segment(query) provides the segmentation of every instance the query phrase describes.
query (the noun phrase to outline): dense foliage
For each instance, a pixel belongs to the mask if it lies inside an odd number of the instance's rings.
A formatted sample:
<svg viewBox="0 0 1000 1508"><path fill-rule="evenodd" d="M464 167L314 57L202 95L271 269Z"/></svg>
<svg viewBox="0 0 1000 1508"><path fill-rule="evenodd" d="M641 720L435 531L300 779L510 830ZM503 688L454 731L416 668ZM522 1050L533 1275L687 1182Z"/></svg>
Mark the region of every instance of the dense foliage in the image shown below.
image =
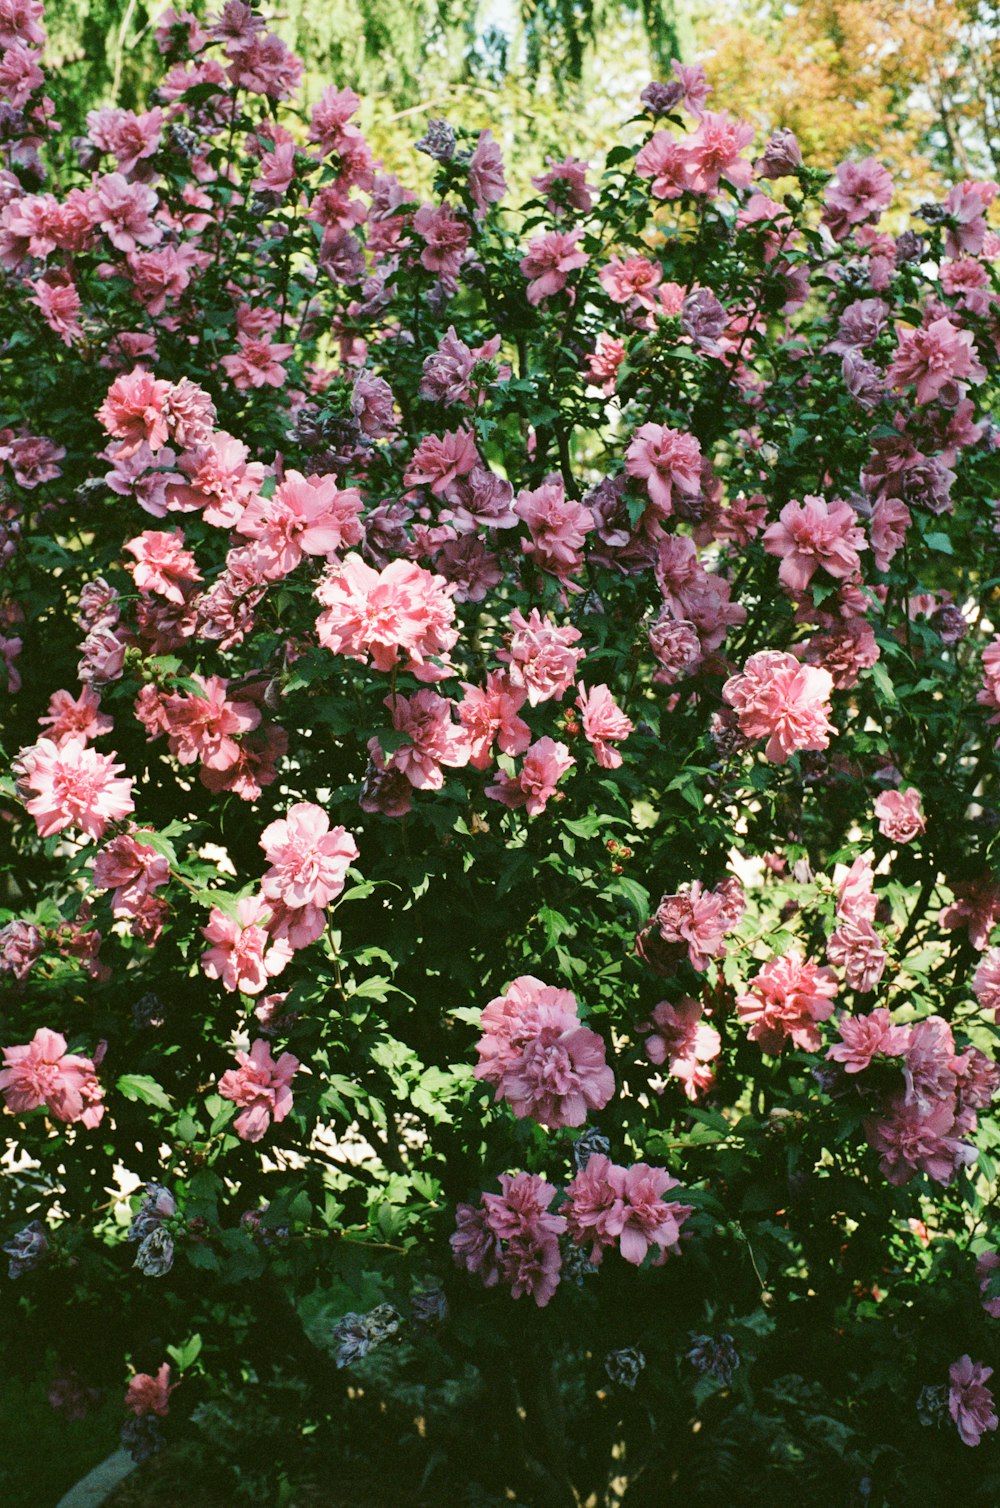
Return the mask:
<svg viewBox="0 0 1000 1508"><path fill-rule="evenodd" d="M894 182L874 159L811 171L787 131L766 142L716 104L696 67L649 86L600 176L574 157L538 165L533 199L512 208L497 143L432 120L416 148L435 165L435 195L425 203L373 161L344 88L298 110L299 61L237 0L206 24L168 15L157 34L168 72L149 111L95 110L85 139L69 140L45 91L38 0L0 0L2 330L7 363L1 417L5 785L2 832L4 1358L9 1379L49 1369L53 1405L76 1416L120 1391L129 1448L212 1464L232 1494L284 1502L335 1471L346 1501L661 1504L675 1489L695 1504L996 1502L1000 1487L990 1369L997 1346L995 1015L1000 1012L997 596L997 239L987 221L996 185L969 181L887 233Z"/></svg>

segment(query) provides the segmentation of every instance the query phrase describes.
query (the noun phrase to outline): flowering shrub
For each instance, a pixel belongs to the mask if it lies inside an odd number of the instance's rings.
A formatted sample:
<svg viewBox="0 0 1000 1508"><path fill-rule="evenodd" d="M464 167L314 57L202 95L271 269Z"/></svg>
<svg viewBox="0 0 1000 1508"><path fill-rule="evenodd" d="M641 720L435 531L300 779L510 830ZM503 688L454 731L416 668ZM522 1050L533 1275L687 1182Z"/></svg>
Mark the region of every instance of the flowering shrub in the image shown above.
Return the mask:
<svg viewBox="0 0 1000 1508"><path fill-rule="evenodd" d="M0 6L2 324L8 363L0 431L4 737L2 930L7 1367L29 1371L55 1348L59 1376L121 1396L124 1437L137 1456L202 1437L258 1499L313 1473L362 1484L375 1460L395 1502L663 1503L675 1483L692 1503L996 1501L997 1141L1000 880L996 862L1000 636L996 636L1000 238L987 225L996 184L962 183L906 226L903 194L874 160L810 171L788 131L758 144L692 67L649 89L602 172L570 157L539 172L528 204L509 205L499 144L434 122L418 146L435 164L427 201L372 160L346 87L301 106L299 60L238 0L204 21L168 11L157 32L167 71L149 111L94 110L85 140L65 140L41 70L41 4Z"/></svg>

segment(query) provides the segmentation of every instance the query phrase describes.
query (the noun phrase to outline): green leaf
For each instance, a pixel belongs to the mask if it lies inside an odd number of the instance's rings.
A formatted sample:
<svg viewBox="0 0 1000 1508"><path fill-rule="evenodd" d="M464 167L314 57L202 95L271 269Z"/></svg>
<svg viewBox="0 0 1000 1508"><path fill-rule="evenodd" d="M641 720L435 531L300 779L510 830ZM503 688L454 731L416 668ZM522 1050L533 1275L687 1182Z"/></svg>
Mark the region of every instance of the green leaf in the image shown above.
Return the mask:
<svg viewBox="0 0 1000 1508"><path fill-rule="evenodd" d="M165 1110L170 1110L172 1106L171 1098L161 1086L151 1077L143 1075L123 1075L118 1078L116 1087L128 1100L141 1102Z"/></svg>

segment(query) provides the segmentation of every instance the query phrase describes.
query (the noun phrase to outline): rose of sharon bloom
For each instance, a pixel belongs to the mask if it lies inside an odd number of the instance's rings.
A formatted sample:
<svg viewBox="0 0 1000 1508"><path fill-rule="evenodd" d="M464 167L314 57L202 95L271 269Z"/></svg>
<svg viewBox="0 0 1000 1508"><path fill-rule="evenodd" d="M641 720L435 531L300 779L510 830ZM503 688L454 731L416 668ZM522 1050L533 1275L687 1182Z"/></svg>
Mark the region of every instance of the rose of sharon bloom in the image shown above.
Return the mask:
<svg viewBox="0 0 1000 1508"><path fill-rule="evenodd" d="M390 767L400 771L415 789L440 790L444 782L442 766L461 768L468 763L470 755L469 739L464 727L453 722L451 715L455 704L448 698L441 697L427 687L408 698L397 693L386 698L385 704L391 712L394 729L406 734L409 741L395 750L389 763Z"/></svg>
<svg viewBox="0 0 1000 1508"><path fill-rule="evenodd" d="M1000 1293L990 1296L990 1292L993 1281L993 1276L1000 1267L1000 1253L993 1251L984 1251L977 1257L975 1273L979 1284L982 1308L993 1318L1000 1318Z"/></svg>
<svg viewBox="0 0 1000 1508"><path fill-rule="evenodd" d="M645 1041L645 1051L650 1062L658 1066L666 1064L669 1075L679 1080L688 1099L693 1101L714 1082L714 1071L707 1065L721 1053L721 1037L717 1030L702 1019L703 1011L701 1003L689 997L684 997L675 1003L662 1001L653 1010L651 1020L640 1026L639 1030L653 1032Z"/></svg>
<svg viewBox="0 0 1000 1508"><path fill-rule="evenodd" d="M910 1032L907 1026L893 1026L889 1010L880 1007L866 1015L852 1016L842 1013L836 1025L842 1041L829 1047L826 1055L828 1059L842 1063L845 1073L854 1074L866 1070L876 1056L898 1057L904 1054L909 1044Z"/></svg>
<svg viewBox="0 0 1000 1508"><path fill-rule="evenodd" d="M162 1363L155 1378L148 1374L140 1373L133 1376L128 1383L125 1399L125 1408L138 1417L152 1413L163 1418L169 1413L169 1396L179 1384L170 1384L170 1367L168 1363Z"/></svg>
<svg viewBox="0 0 1000 1508"><path fill-rule="evenodd" d="M59 746L46 737L20 755L27 768L25 787L36 794L26 802L26 810L34 817L39 836L48 837L68 827L74 827L94 839L102 837L109 822L119 821L133 811L132 778L120 776L125 766L86 745L80 737L72 737Z"/></svg>
<svg viewBox="0 0 1000 1508"><path fill-rule="evenodd" d="M203 935L212 945L201 957L202 968L209 978L220 980L226 989L256 995L265 988L270 978L280 973L292 957L293 949L285 940L274 941L266 928L270 913L262 897L244 897L237 903L235 916L228 915L217 906L211 909L208 926L201 929Z"/></svg>
<svg viewBox="0 0 1000 1508"><path fill-rule="evenodd" d="M581 710L584 735L593 746L598 765L610 769L619 767L622 763L622 753L610 746L627 738L634 729L634 725L615 701L607 685L601 684L588 690L580 681L576 705Z"/></svg>
<svg viewBox="0 0 1000 1508"><path fill-rule="evenodd" d="M306 555L330 556L345 545L353 546L361 542L363 530L360 520L362 505L360 494L354 488L341 490L332 476L305 475L289 469L270 500L257 494L251 498L236 525L237 532L257 541L253 556L268 579L279 579L289 574Z"/></svg>
<svg viewBox="0 0 1000 1508"><path fill-rule="evenodd" d="M926 825L921 806L921 793L912 787L905 791L893 790L882 792L874 803L874 810L882 835L896 843L907 843L924 832Z"/></svg>
<svg viewBox="0 0 1000 1508"><path fill-rule="evenodd" d="M567 1187L564 1208L567 1232L578 1245L592 1244L589 1259L595 1266L601 1263L605 1250L617 1242L623 1259L639 1267L650 1250L656 1250L655 1266L666 1260L667 1253L679 1251L680 1228L693 1211L690 1206L664 1200L663 1195L679 1185L665 1170L640 1163L628 1168L612 1164L605 1154L594 1154Z"/></svg>
<svg viewBox="0 0 1000 1508"><path fill-rule="evenodd" d="M725 956L724 937L738 926L746 908L742 886L732 877L727 877L710 891L696 880L675 893L663 894L653 918L636 938L636 952L656 972L662 975L672 974L685 947L692 968L700 972L707 970L712 959Z"/></svg>
<svg viewBox="0 0 1000 1508"><path fill-rule="evenodd" d="M973 977L972 990L981 1006L994 1011L996 1020L1000 1021L1000 948L992 948L984 956Z"/></svg>
<svg viewBox="0 0 1000 1508"><path fill-rule="evenodd" d="M859 550L868 548L853 508L847 502L835 501L830 505L818 497L806 496L802 503L791 501L781 510L778 520L765 529L762 539L766 552L780 558L779 579L788 592L794 596L802 595L819 567L836 579L854 578L860 573Z"/></svg>
<svg viewBox="0 0 1000 1508"><path fill-rule="evenodd" d="M525 755L521 771L513 776L500 772L494 782L485 789L486 796L499 801L512 810L524 807L529 818L541 814L556 791L559 780L575 763L566 746L545 736L530 746Z"/></svg>
<svg viewBox="0 0 1000 1508"><path fill-rule="evenodd" d="M454 585L407 560L394 559L379 573L354 552L327 573L316 588L315 595L325 609L317 620L317 633L321 646L364 662L369 658L379 671L390 671L396 664L424 682L442 679L449 671L445 664L434 664L434 658L444 661L460 635L454 623Z"/></svg>
<svg viewBox="0 0 1000 1508"><path fill-rule="evenodd" d="M742 189L749 187L753 171L752 162L741 155L754 139L754 128L749 122L732 119L727 111L715 112L706 111L701 116L698 128L683 144L687 164L688 186L696 193L714 196L718 191L720 179L724 178L734 187Z"/></svg>
<svg viewBox="0 0 1000 1508"><path fill-rule="evenodd" d="M502 1282L516 1298L529 1293L540 1308L550 1301L560 1280L561 1258L558 1237L567 1229L564 1217L547 1212L557 1190L537 1174L522 1173L500 1175L501 1194L482 1194L479 1207L460 1203L456 1208L456 1230L450 1241L456 1264L477 1275L487 1288Z"/></svg>
<svg viewBox="0 0 1000 1508"><path fill-rule="evenodd" d="M947 316L942 316L925 327L911 331L897 330L898 346L896 355L887 373L888 382L899 389L916 384L916 403L924 405L939 397L942 401L957 401L960 382L980 383L987 374L975 355L974 335L971 331L958 329Z"/></svg>
<svg viewBox="0 0 1000 1508"><path fill-rule="evenodd" d="M46 736L59 746L76 736L86 743L111 731L114 722L110 716L100 712L100 696L89 686L84 686L76 699L68 690L56 690L50 699L47 714L39 718L39 726L49 729Z"/></svg>
<svg viewBox="0 0 1000 1508"><path fill-rule="evenodd" d="M521 540L522 551L541 568L563 580L575 574L583 564L582 551L587 533L595 527L593 515L589 509L565 496L562 478L554 478L532 491L521 491L513 506L513 512L529 526L530 540Z"/></svg>
<svg viewBox="0 0 1000 1508"><path fill-rule="evenodd" d="M949 1412L957 1427L959 1435L964 1444L971 1447L979 1445L983 1433L997 1430L998 1422L992 1391L984 1384L992 1375L994 1369L972 1362L970 1355L965 1354L949 1368L950 1387L948 1404Z"/></svg>
<svg viewBox="0 0 1000 1508"><path fill-rule="evenodd" d="M274 821L265 828L259 842L272 866L263 877L261 888L266 897L280 900L292 907L314 906L326 907L343 892L348 866L360 856L355 840L342 826L330 828L328 815L318 806L307 801L291 805L285 818Z"/></svg>
<svg viewBox="0 0 1000 1508"><path fill-rule="evenodd" d="M881 979L889 957L869 919L856 917L843 919L828 941L827 956L831 963L844 969L847 985L861 993L871 992Z"/></svg>
<svg viewBox="0 0 1000 1508"><path fill-rule="evenodd" d="M575 997L569 992L545 986L529 975L514 980L507 995L491 1001L483 1013L484 1034L478 1045L480 1060L474 1075L496 1085L496 1102L506 1099L518 1118L530 1117L549 1129L583 1125L589 1110L602 1110L614 1093L614 1076L605 1062L605 1044L598 1034L580 1025Z"/></svg>
<svg viewBox="0 0 1000 1508"><path fill-rule="evenodd" d="M465 695L458 707L459 717L470 739L470 763L475 769L484 770L492 763L494 742L503 753L512 756L524 753L531 743L531 730L518 714L527 698L526 689L512 685L509 674L505 671L489 671L485 689L461 682Z"/></svg>
<svg viewBox="0 0 1000 1508"><path fill-rule="evenodd" d="M742 1022L749 1027L749 1037L760 1044L762 1050L772 1055L780 1053L787 1039L803 1050L815 1052L822 1045L817 1023L827 1020L832 1013L838 986L833 970L805 958L793 949L788 954L768 961L750 982L746 991L736 997L737 1012Z"/></svg>
<svg viewBox="0 0 1000 1508"><path fill-rule="evenodd" d="M527 298L533 306L558 293L566 287L569 273L584 266L590 260L589 254L577 247L577 242L582 232L579 228L566 231L552 231L530 240L525 257L520 261L520 270L528 280Z"/></svg>
<svg viewBox="0 0 1000 1508"><path fill-rule="evenodd" d="M674 489L690 497L700 493L702 456L700 443L694 436L654 423L647 423L640 428L626 451L626 471L628 475L645 479L652 506L657 517L665 519L672 514Z"/></svg>
<svg viewBox="0 0 1000 1508"><path fill-rule="evenodd" d="M45 1028L39 1028L30 1043L2 1049L4 1066L0 1071L0 1089L10 1110L16 1114L24 1114L44 1105L55 1119L66 1123L81 1122L88 1128L95 1128L104 1116L103 1091L96 1077L94 1060L68 1052L65 1036Z"/></svg>
<svg viewBox="0 0 1000 1508"><path fill-rule="evenodd" d="M869 1141L880 1157L879 1167L888 1182L895 1186L905 1185L920 1171L942 1185L947 1185L954 1176L956 1168L975 1160L976 1150L960 1139L954 1111L954 1099L939 1101L928 1107L907 1100L902 1094L890 1102L883 1116L865 1119L865 1130Z"/></svg>
<svg viewBox="0 0 1000 1508"><path fill-rule="evenodd" d="M136 557L136 564L126 564L126 569L131 571L137 590L142 593L155 593L181 606L185 601L185 587L202 579L193 554L184 547L184 535L180 529L169 531L148 530L124 544L124 549Z"/></svg>
<svg viewBox="0 0 1000 1508"><path fill-rule="evenodd" d="M508 664L511 686L526 689L529 704L533 707L544 701L562 696L572 683L579 662L585 651L571 648L582 636L580 630L570 625L557 625L547 616L543 619L536 608L532 608L527 619L516 607L510 614L508 648L497 657Z"/></svg>
<svg viewBox="0 0 1000 1508"><path fill-rule="evenodd" d="M275 1063L266 1039L258 1038L253 1042L249 1054L238 1050L236 1055L239 1066L224 1073L218 1083L219 1094L242 1107L234 1122L234 1129L241 1139L252 1142L260 1141L269 1128L271 1121L281 1122L292 1108L293 1098L290 1084L300 1065L299 1060L288 1052L282 1053Z"/></svg>
<svg viewBox="0 0 1000 1508"><path fill-rule="evenodd" d="M794 752L801 750L819 751L828 748L830 735L836 731L829 719L829 700L833 685L832 676L824 669L800 664L793 655L777 651L761 651L749 657L740 673L727 681L723 688L723 699L736 711L740 733L752 740L766 739L765 756L771 763L785 763Z"/></svg>

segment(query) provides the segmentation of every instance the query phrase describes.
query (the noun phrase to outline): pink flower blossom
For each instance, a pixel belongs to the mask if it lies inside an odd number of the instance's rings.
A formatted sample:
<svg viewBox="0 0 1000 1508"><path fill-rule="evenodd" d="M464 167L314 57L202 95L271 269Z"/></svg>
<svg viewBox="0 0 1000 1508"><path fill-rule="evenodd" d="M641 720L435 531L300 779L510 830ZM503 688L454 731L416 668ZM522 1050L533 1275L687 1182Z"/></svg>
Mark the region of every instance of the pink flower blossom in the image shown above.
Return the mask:
<svg viewBox="0 0 1000 1508"><path fill-rule="evenodd" d="M985 1009L994 1010L996 1020L1000 1021L1000 948L992 948L983 957L973 978L972 989L980 1005Z"/></svg>
<svg viewBox="0 0 1000 1508"><path fill-rule="evenodd" d="M49 327L57 334L64 345L69 346L82 337L83 331L79 318L82 308L82 301L75 285L70 281L63 281L58 275L50 275L31 282L32 294L29 301L38 308Z"/></svg>
<svg viewBox="0 0 1000 1508"><path fill-rule="evenodd" d="M577 158L568 157L559 162L547 156L545 173L531 177L532 186L540 193L549 195L546 206L550 213L558 214L567 209L575 209L585 214L593 208L594 197L586 178L590 164Z"/></svg>
<svg viewBox="0 0 1000 1508"><path fill-rule="evenodd" d="M451 719L455 704L448 698L441 697L429 688L423 688L408 698L398 694L387 697L384 704L390 709L394 728L407 736L408 742L401 744L392 755L389 765L403 774L414 788L437 790L444 784L443 766L459 768L467 764L470 756L469 740L464 726L455 724Z"/></svg>
<svg viewBox="0 0 1000 1508"><path fill-rule="evenodd" d="M300 802L292 805L284 818L273 821L262 831L260 843L271 865L261 881L262 894L269 900L279 900L291 908L326 908L343 892L348 868L360 855L355 840L341 825L331 829L327 814L314 803Z"/></svg>
<svg viewBox="0 0 1000 1508"><path fill-rule="evenodd" d="M530 540L521 542L523 552L541 568L564 580L578 572L583 563L583 550L586 534L594 528L594 518L589 509L565 496L562 478L554 478L532 491L521 491L514 504L513 511L529 526Z"/></svg>
<svg viewBox="0 0 1000 1508"><path fill-rule="evenodd" d="M972 1361L969 1355L965 1354L949 1368L950 1387L948 1405L950 1414L958 1429L959 1436L965 1445L974 1447L979 1444L983 1434L998 1429L998 1420L992 1392L985 1384L993 1374L993 1369Z"/></svg>
<svg viewBox="0 0 1000 1508"><path fill-rule="evenodd" d="M843 919L827 943L827 955L831 963L843 969L848 986L861 993L871 992L881 979L889 957L869 920L862 918Z"/></svg>
<svg viewBox="0 0 1000 1508"><path fill-rule="evenodd" d="M319 643L330 650L364 662L369 658L379 671L389 671L396 665L411 672L419 681L437 681L450 673L447 656L460 634L454 623L454 585L407 560L395 559L379 573L354 552L327 572L314 593L325 609L316 621Z"/></svg>
<svg viewBox="0 0 1000 1508"><path fill-rule="evenodd" d="M624 304L635 298L651 309L655 307L654 291L662 280L662 267L645 256L635 256L624 259L614 255L598 274L600 283L615 303Z"/></svg>
<svg viewBox="0 0 1000 1508"><path fill-rule="evenodd" d="M991 1298L990 1291L993 1281L993 1275L1000 1267L1000 1253L993 1251L984 1251L977 1257L975 1273L979 1284L982 1308L993 1318L1000 1318L1000 1293Z"/></svg>
<svg viewBox="0 0 1000 1508"><path fill-rule="evenodd" d="M136 557L136 565L127 564L138 591L157 594L182 606L185 601L185 588L202 578L193 554L184 547L184 535L180 529L169 531L148 530L124 544L124 549Z"/></svg>
<svg viewBox="0 0 1000 1508"><path fill-rule="evenodd" d="M829 671L801 664L792 655L778 651L761 651L750 656L740 673L728 680L723 687L723 700L736 711L741 734L752 740L766 739L765 756L772 763L784 763L798 750L822 750L828 747L830 735L837 731L829 719L829 699L833 683Z"/></svg>
<svg viewBox="0 0 1000 1508"><path fill-rule="evenodd" d="M598 765L604 768L618 768L622 763L622 753L610 746L627 738L635 726L616 703L607 685L601 684L589 690L580 681L576 705L581 710L584 735L593 746Z"/></svg>
<svg viewBox="0 0 1000 1508"><path fill-rule="evenodd" d="M846 161L837 165L835 178L828 184L826 191L826 220L835 236L841 240L852 227L872 218L877 218L890 203L893 195L893 181L887 170L872 157L858 163Z"/></svg>
<svg viewBox="0 0 1000 1508"><path fill-rule="evenodd" d="M233 1125L237 1135L245 1141L258 1142L263 1138L272 1121L279 1124L287 1116L293 1105L291 1082L300 1065L299 1060L286 1051L275 1061L265 1038L257 1038L252 1044L249 1053L237 1051L236 1056L239 1066L224 1073L218 1083L219 1094L241 1106L241 1112L235 1119Z"/></svg>
<svg viewBox="0 0 1000 1508"><path fill-rule="evenodd" d="M953 1103L939 1101L926 1108L916 1103L909 1103L901 1096L891 1102L882 1116L868 1118L865 1123L867 1137L880 1157L880 1169L889 1182L896 1186L904 1185L920 1171L940 1184L945 1185L953 1178L956 1168L974 1160L976 1152L958 1138Z"/></svg>
<svg viewBox="0 0 1000 1508"><path fill-rule="evenodd" d="M600 386L606 397L610 395L616 390L618 370L626 358L626 348L623 340L609 335L605 332L600 332L597 337L594 351L588 354L585 359L590 376L596 385Z"/></svg>
<svg viewBox="0 0 1000 1508"><path fill-rule="evenodd" d="M412 221L413 229L425 242L419 261L427 270L438 273L444 279L454 279L459 271L471 237L469 222L460 218L448 203L435 206L424 204L415 213Z"/></svg>
<svg viewBox="0 0 1000 1508"><path fill-rule="evenodd" d="M698 128L684 143L689 187L696 193L713 195L718 192L720 179L725 178L734 188L743 189L749 187L753 170L751 161L742 155L754 138L754 128L749 122L732 119L726 111L716 112L705 111L701 116Z"/></svg>
<svg viewBox="0 0 1000 1508"><path fill-rule="evenodd" d="M480 1059L474 1076L496 1086L496 1101L506 1100L518 1118L530 1117L549 1129L583 1125L589 1110L602 1110L614 1093L614 1076L605 1062L605 1045L599 1035L579 1024L576 999L571 992L544 985L530 975L514 979L506 995L490 1001L482 1016L483 1035L477 1047Z"/></svg>
<svg viewBox="0 0 1000 1508"><path fill-rule="evenodd" d="M491 204L497 203L505 196L508 186L503 173L503 161L500 149L489 130L482 130L469 162L469 190L479 215L483 215Z"/></svg>
<svg viewBox="0 0 1000 1508"><path fill-rule="evenodd" d="M737 927L745 911L745 899L739 882L730 877L709 891L697 880L674 893L664 894L651 921L636 939L636 952L659 974L671 974L685 948L692 968L700 972L708 969L712 959L725 956L724 937Z"/></svg>
<svg viewBox="0 0 1000 1508"><path fill-rule="evenodd" d="M470 744L470 765L479 770L485 770L492 761L494 744L505 754L515 756L525 752L531 741L531 730L518 713L527 698L526 689L512 685L510 677L506 671L489 671L485 689L461 682L465 695L458 707L459 717L469 736Z"/></svg>
<svg viewBox="0 0 1000 1508"><path fill-rule="evenodd" d="M63 690L56 691L49 700L47 713L39 719L39 726L48 729L47 735L58 747L71 738L78 738L86 743L111 731L113 727L113 719L108 715L100 712L100 697L90 686L84 686L75 700L69 691Z"/></svg>
<svg viewBox="0 0 1000 1508"><path fill-rule="evenodd" d="M164 1362L160 1367L156 1377L143 1373L136 1374L129 1380L124 1401L125 1408L138 1417L153 1414L159 1417L166 1417L169 1411L169 1396L180 1383L170 1384L170 1365Z"/></svg>
<svg viewBox="0 0 1000 1508"><path fill-rule="evenodd" d="M657 131L638 153L635 162L635 170L639 176L650 180L650 191L655 198L670 200L679 197L684 192L692 189L690 174L690 160L686 145L666 131Z"/></svg>
<svg viewBox="0 0 1000 1508"><path fill-rule="evenodd" d="M650 1249L657 1250L654 1266L665 1260L668 1252L679 1252L680 1228L694 1210L689 1206L666 1200L662 1196L679 1185L665 1170L640 1163L627 1168L613 1164L602 1154L594 1154L567 1187L564 1207L567 1233L578 1245L592 1244L588 1260L599 1266L606 1249L617 1242L623 1258L633 1265L640 1266Z"/></svg>
<svg viewBox="0 0 1000 1508"><path fill-rule="evenodd" d="M822 1043L816 1024L829 1019L838 987L833 970L806 959L797 951L791 950L783 956L772 959L762 967L743 993L736 996L736 1008L741 1021L748 1027L750 1039L757 1042L763 1051L773 1055L780 1053L787 1039L803 1050L816 1052Z"/></svg>
<svg viewBox="0 0 1000 1508"><path fill-rule="evenodd" d="M628 475L646 479L650 499L658 517L665 519L672 514L674 489L688 496L696 496L701 490L702 455L699 441L694 436L654 423L647 423L639 429L627 449L625 468Z"/></svg>
<svg viewBox="0 0 1000 1508"><path fill-rule="evenodd" d="M891 841L900 844L910 842L925 831L926 823L922 812L920 791L912 787L905 791L893 790L886 791L879 795L874 804L874 812L878 821L880 833Z"/></svg>
<svg viewBox="0 0 1000 1508"><path fill-rule="evenodd" d="M580 631L571 625L557 625L547 616L543 619L536 608L531 609L527 619L516 607L509 617L511 632L508 639L508 649L499 653L499 658L509 665L511 686L525 689L530 706L555 698L561 698L572 683L584 651L571 648L582 636Z"/></svg>
<svg viewBox="0 0 1000 1508"><path fill-rule="evenodd" d="M861 573L858 551L868 547L851 504L837 500L830 504L817 497L806 496L802 503L791 501L783 507L776 522L768 526L762 537L765 551L780 558L779 579L789 593L796 597L803 593L817 570L821 567L834 579L853 578Z"/></svg>
<svg viewBox="0 0 1000 1508"><path fill-rule="evenodd" d="M893 1026L889 1010L880 1007L865 1015L851 1016L843 1012L836 1023L841 1040L828 1049L826 1057L842 1064L846 1073L855 1074L866 1070L876 1056L900 1057L908 1047L910 1034L908 1026Z"/></svg>
<svg viewBox="0 0 1000 1508"><path fill-rule="evenodd" d="M130 110L106 107L87 113L87 128L91 141L103 151L115 155L118 171L125 176L131 174L138 163L152 157L160 145L164 116L159 107L139 115Z"/></svg>
<svg viewBox="0 0 1000 1508"><path fill-rule="evenodd" d="M942 316L921 329L897 331L898 349L886 375L888 382L900 390L915 383L917 404L925 405L936 399L953 406L961 395L961 384L965 382L977 383L984 380L986 371L976 358L974 336L971 331L958 329L947 316Z"/></svg>
<svg viewBox="0 0 1000 1508"><path fill-rule="evenodd" d="M674 1003L662 1000L653 1010L651 1020L640 1026L639 1031L651 1031L644 1044L648 1060L659 1067L666 1064L669 1075L679 1080L688 1099L694 1101L714 1083L714 1071L708 1066L721 1052L720 1033L703 1019L703 1009L700 1002L685 996Z"/></svg>
<svg viewBox="0 0 1000 1508"><path fill-rule="evenodd" d="M139 182L130 182L120 173L116 172L98 179L88 196L87 207L93 223L106 234L113 247L124 253L134 252L141 246L153 246L162 239L162 229L150 218L158 203L156 192L147 185Z"/></svg>
<svg viewBox="0 0 1000 1508"><path fill-rule="evenodd" d="M48 837L68 827L74 827L95 840L102 836L109 822L119 821L133 810L131 778L120 776L125 765L114 762L114 755L105 755L91 748L79 737L71 737L60 745L45 737L21 755L27 771L24 783L27 790L36 793L26 803L26 809L35 819L39 836Z"/></svg>
<svg viewBox="0 0 1000 1508"><path fill-rule="evenodd" d="M123 833L112 839L95 856L93 875L94 889L113 890L112 909L115 914L134 916L142 910L147 898L170 881L170 862L150 844L141 841L142 833Z"/></svg>
<svg viewBox="0 0 1000 1508"><path fill-rule="evenodd" d="M357 489L340 489L332 476L305 475L290 469L270 499L257 495L250 498L236 525L237 532L257 541L254 555L267 579L279 579L289 574L305 555L330 556L345 545L353 546L361 542L363 530L360 520L362 501Z"/></svg>
<svg viewBox="0 0 1000 1508"><path fill-rule="evenodd" d="M404 484L409 487L425 485L436 495L447 495L455 482L471 473L479 461L474 438L468 430L461 429L441 436L428 435L418 446L404 475Z"/></svg>
<svg viewBox="0 0 1000 1508"><path fill-rule="evenodd" d="M154 453L165 444L169 433L167 401L172 386L168 382L155 378L149 373L137 368L130 373L116 378L96 416L107 433L123 441L117 452L118 458L125 459L135 454L144 443Z"/></svg>
<svg viewBox="0 0 1000 1508"><path fill-rule="evenodd" d="M219 979L227 990L259 995L271 978L280 973L291 959L293 950L286 940L272 940L266 928L270 913L262 897L250 896L237 901L233 915L212 906L208 925L200 930L212 946L201 955L202 969L210 979Z"/></svg>
<svg viewBox="0 0 1000 1508"><path fill-rule="evenodd" d="M0 973L12 973L15 979L20 982L27 978L43 951L43 940L41 932L34 924L16 918L0 927Z"/></svg>
<svg viewBox="0 0 1000 1508"><path fill-rule="evenodd" d="M482 1194L479 1208L461 1203L456 1208L456 1231L450 1241L456 1263L478 1277L489 1288L502 1281L515 1298L529 1293L539 1308L547 1305L560 1281L561 1259L558 1238L566 1228L564 1217L547 1212L557 1189L538 1175L524 1173L500 1175L501 1194Z"/></svg>
<svg viewBox="0 0 1000 1508"><path fill-rule="evenodd" d="M500 772L493 783L485 788L486 797L499 801L510 809L525 808L529 817L541 814L556 791L559 780L575 763L566 746L546 736L531 745L526 752L521 770L513 776Z"/></svg>
<svg viewBox="0 0 1000 1508"><path fill-rule="evenodd" d="M222 357L220 364L237 389L243 391L269 386L278 388L284 385L286 377L283 364L293 355L293 344L273 342L268 334L255 335L242 331L237 334L237 351Z"/></svg>
<svg viewBox="0 0 1000 1508"><path fill-rule="evenodd" d="M96 1127L104 1117L103 1090L97 1079L95 1060L68 1052L65 1036L45 1028L38 1028L30 1043L2 1049L4 1066L0 1073L0 1089L10 1110L17 1115L25 1114L44 1105L55 1119L67 1123L81 1122L89 1129Z"/></svg>
<svg viewBox="0 0 1000 1508"><path fill-rule="evenodd" d="M529 241L527 252L520 264L520 270L528 280L527 296L530 303L536 305L566 288L569 273L586 265L590 255L576 246L581 233L578 228L567 231L550 231Z"/></svg>

